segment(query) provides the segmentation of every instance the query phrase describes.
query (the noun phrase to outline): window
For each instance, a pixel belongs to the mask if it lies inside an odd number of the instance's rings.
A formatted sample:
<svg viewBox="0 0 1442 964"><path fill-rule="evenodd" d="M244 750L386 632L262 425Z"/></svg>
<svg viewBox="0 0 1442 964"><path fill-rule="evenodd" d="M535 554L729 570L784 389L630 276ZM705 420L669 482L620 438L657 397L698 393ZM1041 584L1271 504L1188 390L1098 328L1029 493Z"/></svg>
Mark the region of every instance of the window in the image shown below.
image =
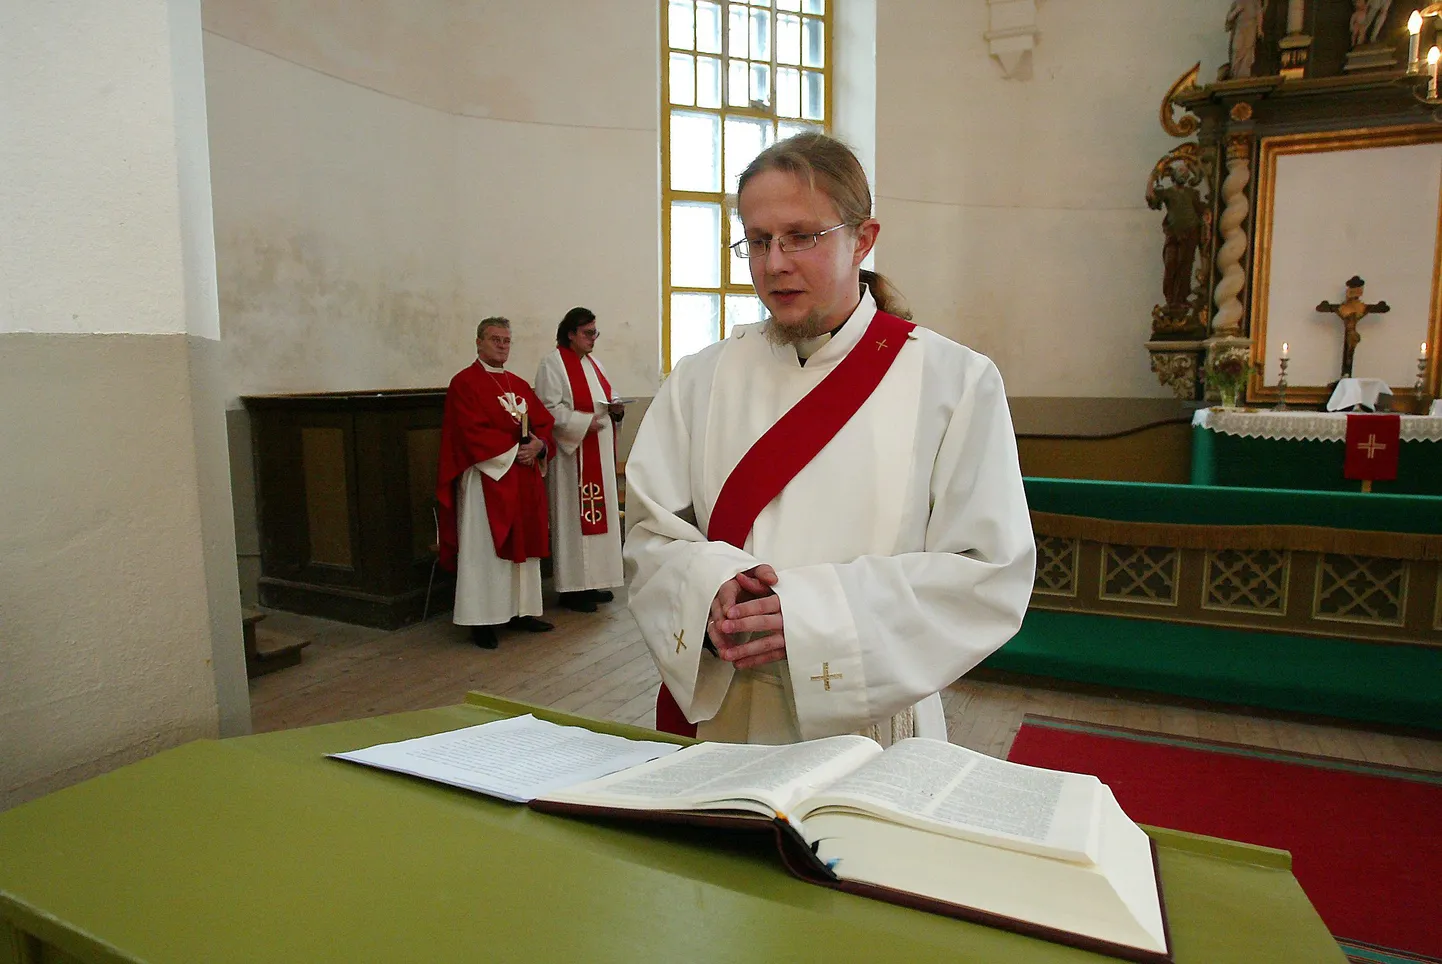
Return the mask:
<svg viewBox="0 0 1442 964"><path fill-rule="evenodd" d="M663 294L662 349L664 370L668 373L677 360L725 337L730 326L762 320L765 311L754 292L746 261L733 256L727 246L742 236L733 203L737 178L748 162L777 139L807 130L829 130L831 114L831 26L828 0L661 0L665 46L662 55L662 276Z"/></svg>

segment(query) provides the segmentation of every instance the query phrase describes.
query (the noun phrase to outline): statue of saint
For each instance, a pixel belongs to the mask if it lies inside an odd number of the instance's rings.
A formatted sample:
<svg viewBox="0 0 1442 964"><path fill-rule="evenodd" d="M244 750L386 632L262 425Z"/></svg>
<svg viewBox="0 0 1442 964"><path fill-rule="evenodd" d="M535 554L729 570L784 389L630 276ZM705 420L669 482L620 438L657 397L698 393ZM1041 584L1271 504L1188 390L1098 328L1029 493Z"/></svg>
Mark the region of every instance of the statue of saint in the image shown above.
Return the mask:
<svg viewBox="0 0 1442 964"><path fill-rule="evenodd" d="M1172 184L1163 187L1160 178L1149 187L1146 198L1149 207L1154 210L1164 209L1163 286L1164 300L1167 307L1186 307L1191 294L1193 266L1208 212L1197 186L1202 180L1201 172L1176 161L1168 171Z"/></svg>
<svg viewBox="0 0 1442 964"><path fill-rule="evenodd" d="M1252 76L1256 57L1256 45L1264 36L1263 20L1269 0L1233 0L1226 16L1225 29L1231 34L1230 49L1230 61L1227 78L1234 79Z"/></svg>
<svg viewBox="0 0 1442 964"><path fill-rule="evenodd" d="M1354 0L1354 10L1349 23L1353 48L1364 44L1377 42L1389 11L1392 0Z"/></svg>

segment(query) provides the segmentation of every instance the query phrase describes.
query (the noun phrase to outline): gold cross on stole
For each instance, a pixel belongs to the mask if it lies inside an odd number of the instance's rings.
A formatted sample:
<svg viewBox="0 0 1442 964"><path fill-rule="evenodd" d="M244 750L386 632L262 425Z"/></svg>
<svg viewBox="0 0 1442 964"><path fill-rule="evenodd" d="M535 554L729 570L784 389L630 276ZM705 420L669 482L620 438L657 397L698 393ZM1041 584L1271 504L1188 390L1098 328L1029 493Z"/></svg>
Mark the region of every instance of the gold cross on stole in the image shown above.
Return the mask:
<svg viewBox="0 0 1442 964"><path fill-rule="evenodd" d="M884 338L875 343L878 350L884 350L887 346L887 342Z"/></svg>
<svg viewBox="0 0 1442 964"><path fill-rule="evenodd" d="M834 679L842 679L844 674L830 674L829 669L829 662L823 662L823 674L811 676L811 680L823 682L824 688L827 692L831 690L830 682Z"/></svg>
<svg viewBox="0 0 1442 964"><path fill-rule="evenodd" d="M673 633L673 637L677 644L676 653L678 654L687 646L684 642L684 629L677 633Z"/></svg>

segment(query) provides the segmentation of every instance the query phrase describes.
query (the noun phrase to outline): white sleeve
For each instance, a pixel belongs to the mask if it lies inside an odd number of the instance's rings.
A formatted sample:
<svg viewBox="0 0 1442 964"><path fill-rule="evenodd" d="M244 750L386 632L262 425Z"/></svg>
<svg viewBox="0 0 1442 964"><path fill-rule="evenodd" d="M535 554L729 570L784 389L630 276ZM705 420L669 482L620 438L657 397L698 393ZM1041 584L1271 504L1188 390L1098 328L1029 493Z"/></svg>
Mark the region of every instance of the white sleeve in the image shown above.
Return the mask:
<svg viewBox="0 0 1442 964"><path fill-rule="evenodd" d="M708 541L696 524L692 478L692 429L688 422L694 416L698 386L685 387L696 360L686 358L667 379L646 412L627 462L627 533L624 556L630 607L665 684L689 721L698 722L715 716L734 676L734 665L703 651L709 608L719 587L737 573L758 565L758 560L729 544Z"/></svg>
<svg viewBox="0 0 1442 964"><path fill-rule="evenodd" d="M510 470L518 453L519 445L514 445L504 453L476 464L479 470L494 481L498 481L502 477Z"/></svg>
<svg viewBox="0 0 1442 964"><path fill-rule="evenodd" d="M591 424L592 415L574 410L568 377L558 351L552 351L544 357L538 369L535 384L536 395L551 413L555 420L553 434L561 455L573 454L583 441Z"/></svg>
<svg viewBox="0 0 1442 964"><path fill-rule="evenodd" d="M924 550L891 556L863 556L849 563L807 566L781 571L776 591L781 598L787 648L800 732L805 739L853 731L892 715L951 684L1011 638L1021 624L1034 582L1035 548L1012 426L1000 375L989 360L955 407L931 468ZM838 677L829 690L811 678L824 670Z"/></svg>

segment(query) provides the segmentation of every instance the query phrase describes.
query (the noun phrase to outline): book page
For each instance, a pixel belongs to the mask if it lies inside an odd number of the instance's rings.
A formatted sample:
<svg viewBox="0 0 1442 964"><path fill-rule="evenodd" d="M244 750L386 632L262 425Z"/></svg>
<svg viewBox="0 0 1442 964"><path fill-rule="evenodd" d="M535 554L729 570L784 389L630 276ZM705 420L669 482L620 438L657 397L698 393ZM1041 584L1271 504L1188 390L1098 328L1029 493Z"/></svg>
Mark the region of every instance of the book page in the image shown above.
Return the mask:
<svg viewBox="0 0 1442 964"><path fill-rule="evenodd" d="M680 746L664 742L637 741L576 727L549 723L529 714L429 736L331 755L337 758L415 776L517 802L526 802L549 791L580 783L680 751Z"/></svg>
<svg viewBox="0 0 1442 964"><path fill-rule="evenodd" d="M706 743L691 746L672 756L546 797L555 801L654 809L684 809L749 800L764 804L769 811L788 813L794 801L814 788L829 783L882 751L874 741L860 736L841 736L782 746Z"/></svg>
<svg viewBox="0 0 1442 964"><path fill-rule="evenodd" d="M1035 768L1007 762L937 740L909 739L892 746L883 754L804 803L806 811L834 805L849 805L924 827L991 842L1020 844L1030 851L1076 860L1095 859L1096 796L1102 785L1093 777Z"/></svg>

